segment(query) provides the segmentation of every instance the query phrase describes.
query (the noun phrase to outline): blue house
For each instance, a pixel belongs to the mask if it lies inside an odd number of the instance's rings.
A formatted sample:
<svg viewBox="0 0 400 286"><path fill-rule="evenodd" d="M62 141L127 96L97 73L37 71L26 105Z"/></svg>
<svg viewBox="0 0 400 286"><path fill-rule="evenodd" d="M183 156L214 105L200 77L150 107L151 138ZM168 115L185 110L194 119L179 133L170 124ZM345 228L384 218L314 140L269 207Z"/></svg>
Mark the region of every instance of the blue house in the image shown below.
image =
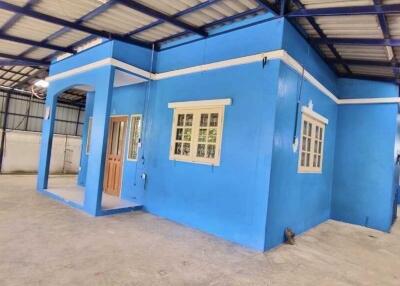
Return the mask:
<svg viewBox="0 0 400 286"><path fill-rule="evenodd" d="M398 178L397 155L399 87L392 83L338 77L285 18L269 19L264 15L214 30L208 38L186 38L163 45L160 49L149 49L113 40L107 41L68 58L51 63L37 187L39 192L49 195L95 216L139 209L203 231L233 242L261 251L273 248L284 241L284 230L288 227L299 234L329 219L333 219L389 232L396 214ZM87 98L80 170L77 184L84 188L84 200L79 204L55 193L48 186L48 179L57 97L62 92L72 87L87 90ZM101 201L105 196L114 198L120 202L114 208L105 208Z"/></svg>

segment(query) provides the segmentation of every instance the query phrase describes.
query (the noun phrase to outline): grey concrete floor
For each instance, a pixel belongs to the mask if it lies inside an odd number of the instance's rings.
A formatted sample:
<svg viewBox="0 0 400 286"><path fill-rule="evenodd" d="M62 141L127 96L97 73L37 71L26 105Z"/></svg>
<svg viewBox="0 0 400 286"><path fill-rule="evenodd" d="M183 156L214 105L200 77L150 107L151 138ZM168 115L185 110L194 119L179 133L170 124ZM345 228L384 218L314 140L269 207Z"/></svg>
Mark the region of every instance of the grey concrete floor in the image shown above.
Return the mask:
<svg viewBox="0 0 400 286"><path fill-rule="evenodd" d="M214 237L143 212L138 212L106 217L94 218L34 192L35 176L2 176L0 178L0 286L17 285L167 285L318 285L400 285L400 222L395 225L391 234L333 221L329 221L298 237L295 246L283 245L267 253L257 253ZM51 180L60 185L71 183L71 177L56 177Z"/></svg>

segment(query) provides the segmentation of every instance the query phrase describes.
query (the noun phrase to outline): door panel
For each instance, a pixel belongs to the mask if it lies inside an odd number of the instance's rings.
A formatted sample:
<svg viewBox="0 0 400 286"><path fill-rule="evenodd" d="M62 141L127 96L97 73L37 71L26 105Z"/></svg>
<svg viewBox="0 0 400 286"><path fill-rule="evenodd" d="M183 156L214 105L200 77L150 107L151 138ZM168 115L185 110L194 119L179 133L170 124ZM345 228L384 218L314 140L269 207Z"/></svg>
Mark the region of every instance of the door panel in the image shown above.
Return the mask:
<svg viewBox="0 0 400 286"><path fill-rule="evenodd" d="M124 147L126 132L127 120L129 119L126 117L111 117L110 122L110 126L108 138L108 144L106 156L106 162L104 178L104 192L111 195L116 196L120 195L122 176L122 171L124 156Z"/></svg>

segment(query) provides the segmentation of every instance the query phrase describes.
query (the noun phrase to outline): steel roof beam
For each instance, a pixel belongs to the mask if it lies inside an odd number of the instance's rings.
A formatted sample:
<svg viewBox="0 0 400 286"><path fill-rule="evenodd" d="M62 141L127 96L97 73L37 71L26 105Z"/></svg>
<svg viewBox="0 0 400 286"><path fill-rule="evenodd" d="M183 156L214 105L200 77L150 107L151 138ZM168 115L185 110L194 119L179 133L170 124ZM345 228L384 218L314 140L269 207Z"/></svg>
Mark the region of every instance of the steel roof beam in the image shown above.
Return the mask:
<svg viewBox="0 0 400 286"><path fill-rule="evenodd" d="M37 79L41 77L43 73L47 73L47 68L43 68L36 71L32 74L28 76L28 77L21 81L19 81L12 87L14 88L18 88L23 86L24 85L29 84L29 81L33 79Z"/></svg>
<svg viewBox="0 0 400 286"><path fill-rule="evenodd" d="M381 67L393 67L392 63L387 61L382 61L366 60L346 59L339 60L337 59L329 59L328 62L336 64L340 64L359 65L380 66ZM400 63L396 63L395 66L395 67L400 68Z"/></svg>
<svg viewBox="0 0 400 286"><path fill-rule="evenodd" d="M151 44L149 43L134 39L121 36L121 35L84 26L78 23L71 22L66 20L49 15L29 9L1 1L0 4L0 9L6 10L12 12L17 13L37 19L51 23L70 28L76 30L106 38L109 38L148 48L151 48Z"/></svg>
<svg viewBox="0 0 400 286"><path fill-rule="evenodd" d="M1 27L0 32L4 33L12 27L22 16L21 14L15 14ZM25 4L24 8L29 9L41 0L30 0Z"/></svg>
<svg viewBox="0 0 400 286"><path fill-rule="evenodd" d="M375 76L369 75L363 75L347 74L343 74L343 73L338 76L343 77L358 79L364 80L383 81L395 83L399 83L397 79L395 77L391 77L374 75Z"/></svg>
<svg viewBox="0 0 400 286"><path fill-rule="evenodd" d="M230 21L234 21L235 19L243 17L247 15L254 14L265 10L265 8L260 6L259 7L249 10L245 11L241 13L217 20L208 24L203 25L202 28L205 29L211 28L213 26L223 24ZM188 34L188 33L189 32L185 31L180 33L166 37L156 41L155 43L158 49L163 42L164 42L172 40L176 38L184 36Z"/></svg>
<svg viewBox="0 0 400 286"><path fill-rule="evenodd" d="M44 64L39 63L22 60L14 59L0 59L0 66L41 66Z"/></svg>
<svg viewBox="0 0 400 286"><path fill-rule="evenodd" d="M104 12L111 7L116 3L116 0L109 0L109 1L101 5L80 18L74 23L81 24L84 22L92 19L100 14ZM63 27L63 28L55 32L49 36L45 39L40 42L44 43L47 43L53 40L70 31L72 29L68 27ZM28 54L36 49L35 47L31 47L19 55L24 56ZM67 48L73 50L75 46L80 44L80 42L77 42L76 45L71 45ZM50 59L56 54L53 54L49 56L51 57L46 57L46 59ZM89 39L88 40L92 37L97 37L92 35L88 37L83 40Z"/></svg>
<svg viewBox="0 0 400 286"><path fill-rule="evenodd" d="M275 15L276 16L280 15L280 13L278 9L272 4L266 0L255 0L258 4Z"/></svg>
<svg viewBox="0 0 400 286"><path fill-rule="evenodd" d="M385 39L391 39L390 35L389 26L387 22L387 18L386 18L385 14L378 14L377 16L379 21L380 27ZM390 60L393 67L393 71L396 76L399 74L399 70L395 67L396 63L396 58L394 49L390 46L387 47L389 56L390 57L390 53L391 55L393 57L388 59ZM374 0L374 4L378 7L380 5L382 5L382 0Z"/></svg>
<svg viewBox="0 0 400 286"><path fill-rule="evenodd" d="M319 26L313 17L308 17L306 18L310 24L318 34L321 39L326 40L327 40L327 38L325 34L321 28ZM337 59L341 60L341 56L337 51L333 44L327 43L327 46ZM292 2L298 7L302 9L304 9L304 5L301 1L297 0L293 0ZM344 67L348 73L351 73L351 71L347 65L344 65ZM310 43L312 44L314 48L321 49L316 44ZM321 50L319 54L323 54ZM336 67L332 67L336 70L337 70ZM307 39L310 41L310 38Z"/></svg>
<svg viewBox="0 0 400 286"><path fill-rule="evenodd" d="M208 33L204 30L200 28L193 26L168 15L153 9L138 2L133 0L117 0L117 2L131 9L135 10L152 17L163 20L164 21L174 25L183 29L205 37L207 37Z"/></svg>
<svg viewBox="0 0 400 286"><path fill-rule="evenodd" d="M44 48L68 53L74 53L74 50L70 48L66 48L61 46L45 43L18 37L6 34L0 32L0 39L18 43L20 43L33 46L40 48Z"/></svg>
<svg viewBox="0 0 400 286"><path fill-rule="evenodd" d="M11 78L15 76L16 75L20 75L22 77L26 76L30 76L30 74L28 73L24 73L20 71L8 70L0 67L0 72L5 72L1 74L0 77L2 77L6 74L8 73L12 73L15 74L11 76Z"/></svg>
<svg viewBox="0 0 400 286"><path fill-rule="evenodd" d="M313 39L311 40L315 43L322 44L332 44L353 45L374 46L386 46L399 47L400 45L400 39L382 39L360 38L327 38L325 39Z"/></svg>
<svg viewBox="0 0 400 286"><path fill-rule="evenodd" d="M390 5L377 5L363 6L341 7L320 8L312 9L308 9L302 8L293 12L284 15L289 18L298 17L305 17L328 16L339 16L362 15L367 15L390 14L400 14L400 4L392 4Z"/></svg>
<svg viewBox="0 0 400 286"><path fill-rule="evenodd" d="M51 63L47 61L38 60L30 58L22 57L21 57L17 55L12 55L4 53L0 53L0 58L6 58L8 59L22 61L27 63L31 63L33 65L43 66L47 66Z"/></svg>
<svg viewBox="0 0 400 286"><path fill-rule="evenodd" d="M209 0L204 2L203 2L187 9L179 12L171 16L173 18L177 18L197 11L205 8L222 1L223 0ZM153 22L149 24L125 34L125 36L131 36L142 32L161 24L165 23L165 21L161 19L158 20Z"/></svg>

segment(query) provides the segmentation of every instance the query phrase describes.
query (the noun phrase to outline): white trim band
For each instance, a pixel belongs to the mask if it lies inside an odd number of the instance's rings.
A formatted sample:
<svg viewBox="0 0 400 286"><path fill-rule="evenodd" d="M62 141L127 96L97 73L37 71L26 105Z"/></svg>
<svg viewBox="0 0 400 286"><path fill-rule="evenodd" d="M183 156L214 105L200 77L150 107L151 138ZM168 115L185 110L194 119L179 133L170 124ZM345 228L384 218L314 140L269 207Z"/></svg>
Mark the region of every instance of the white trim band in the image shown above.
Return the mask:
<svg viewBox="0 0 400 286"><path fill-rule="evenodd" d="M362 104L380 104L395 103L399 103L400 105L400 97L387 97L385 98L372 98L344 99L339 99L339 100L338 104L342 105L343 104L347 105Z"/></svg>
<svg viewBox="0 0 400 286"><path fill-rule="evenodd" d="M46 80L50 82L58 80L104 66L111 65L149 80L159 80L190 74L225 68L235 66L259 62L266 58L269 60L279 59L289 66L294 70L305 78L313 85L337 104L375 104L400 103L400 98L395 97L385 98L372 98L350 99L339 99L310 73L296 60L288 54L285 50L281 49L232 59L186 68L165 72L155 74L118 60L113 58L108 58L63 72L47 77Z"/></svg>
<svg viewBox="0 0 400 286"><path fill-rule="evenodd" d="M313 110L313 109L307 106L302 106L301 110L302 112L302 113L306 114L311 117L320 122L326 124L324 125L328 125L329 121L327 118L314 111Z"/></svg>
<svg viewBox="0 0 400 286"><path fill-rule="evenodd" d="M168 103L168 108L174 108L172 109L181 108L204 107L217 107L231 105L233 101L229 98L225 99L207 100L190 101L180 102L174 102Z"/></svg>

